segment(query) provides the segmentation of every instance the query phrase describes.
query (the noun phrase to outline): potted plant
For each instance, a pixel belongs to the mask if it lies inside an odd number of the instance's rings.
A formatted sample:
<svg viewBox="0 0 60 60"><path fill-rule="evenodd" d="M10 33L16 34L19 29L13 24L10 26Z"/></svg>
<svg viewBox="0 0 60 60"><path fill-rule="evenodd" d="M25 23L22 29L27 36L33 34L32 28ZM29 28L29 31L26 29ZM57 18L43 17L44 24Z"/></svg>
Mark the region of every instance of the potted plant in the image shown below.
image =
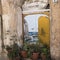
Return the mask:
<svg viewBox="0 0 60 60"><path fill-rule="evenodd" d="M19 51L20 53L20 47L16 44L18 43L14 43L12 47L13 51L13 56L14 60L20 60L20 56Z"/></svg>
<svg viewBox="0 0 60 60"><path fill-rule="evenodd" d="M21 54L22 58L27 58L27 44L25 42L21 50Z"/></svg>
<svg viewBox="0 0 60 60"><path fill-rule="evenodd" d="M48 58L50 53L49 52L49 46L48 48L45 44L43 47L42 46L40 52L41 50L41 59L44 60L49 60L49 58Z"/></svg>
<svg viewBox="0 0 60 60"><path fill-rule="evenodd" d="M32 59L34 60L38 60L39 54L39 45L35 44L34 44L30 47L32 47Z"/></svg>
<svg viewBox="0 0 60 60"><path fill-rule="evenodd" d="M8 51L8 54L7 54L10 60L20 60L20 56L19 51L20 53L20 48L15 42L14 44L10 46L6 46L6 50Z"/></svg>
<svg viewBox="0 0 60 60"><path fill-rule="evenodd" d="M6 49L8 53L7 54L9 58L9 60L12 60L12 50L11 46L8 46L7 44Z"/></svg>

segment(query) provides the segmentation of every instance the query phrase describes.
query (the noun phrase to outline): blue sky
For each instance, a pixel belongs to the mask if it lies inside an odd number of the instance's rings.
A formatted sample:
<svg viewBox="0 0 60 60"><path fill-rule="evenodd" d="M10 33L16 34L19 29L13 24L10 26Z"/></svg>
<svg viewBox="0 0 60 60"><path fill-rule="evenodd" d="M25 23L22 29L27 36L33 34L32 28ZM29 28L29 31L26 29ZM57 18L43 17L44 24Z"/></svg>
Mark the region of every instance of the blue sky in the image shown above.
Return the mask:
<svg viewBox="0 0 60 60"><path fill-rule="evenodd" d="M36 14L34 15L29 15L24 17L25 21L26 20L28 24L28 31L31 32L38 32L38 18L42 16L47 16L43 14Z"/></svg>

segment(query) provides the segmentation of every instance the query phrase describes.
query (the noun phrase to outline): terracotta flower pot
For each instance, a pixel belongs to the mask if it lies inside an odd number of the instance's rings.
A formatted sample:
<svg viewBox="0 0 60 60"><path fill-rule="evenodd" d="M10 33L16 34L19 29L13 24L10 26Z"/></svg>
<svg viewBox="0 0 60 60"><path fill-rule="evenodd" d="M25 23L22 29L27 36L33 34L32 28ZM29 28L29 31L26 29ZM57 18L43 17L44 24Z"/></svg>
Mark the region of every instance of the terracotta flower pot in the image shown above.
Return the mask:
<svg viewBox="0 0 60 60"><path fill-rule="evenodd" d="M20 60L20 57L16 57L16 59L14 60Z"/></svg>
<svg viewBox="0 0 60 60"><path fill-rule="evenodd" d="M42 53L41 55L41 59L44 60L46 60L46 55Z"/></svg>
<svg viewBox="0 0 60 60"><path fill-rule="evenodd" d="M27 51L21 51L21 55L23 58L27 58Z"/></svg>
<svg viewBox="0 0 60 60"><path fill-rule="evenodd" d="M38 60L39 54L40 53L32 53L32 60Z"/></svg>

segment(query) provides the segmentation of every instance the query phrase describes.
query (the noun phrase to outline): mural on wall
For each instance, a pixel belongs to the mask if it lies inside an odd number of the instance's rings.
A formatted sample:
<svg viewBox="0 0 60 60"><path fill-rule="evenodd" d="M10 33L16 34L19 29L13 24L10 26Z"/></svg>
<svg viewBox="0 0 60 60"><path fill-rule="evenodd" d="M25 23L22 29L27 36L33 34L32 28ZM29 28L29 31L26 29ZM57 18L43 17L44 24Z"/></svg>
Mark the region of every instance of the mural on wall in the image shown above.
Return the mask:
<svg viewBox="0 0 60 60"><path fill-rule="evenodd" d="M34 44L38 41L42 42L44 44L49 45L50 33L50 29L49 31L50 27L50 22L48 21L50 21L48 16L45 14L31 14L33 15L28 15L24 17L24 41L26 41L32 44L33 42Z"/></svg>

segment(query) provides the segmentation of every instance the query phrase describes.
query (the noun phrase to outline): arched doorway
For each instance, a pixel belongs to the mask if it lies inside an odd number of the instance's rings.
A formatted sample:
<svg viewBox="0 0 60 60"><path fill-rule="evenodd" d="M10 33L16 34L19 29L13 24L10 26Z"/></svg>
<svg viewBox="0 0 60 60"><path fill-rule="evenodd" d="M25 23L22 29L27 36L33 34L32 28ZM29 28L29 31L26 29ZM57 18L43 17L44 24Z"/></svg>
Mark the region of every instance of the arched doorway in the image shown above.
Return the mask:
<svg viewBox="0 0 60 60"><path fill-rule="evenodd" d="M42 16L38 18L38 37L42 43L48 45L49 47L50 43L49 40L50 42L50 19L46 16Z"/></svg>

